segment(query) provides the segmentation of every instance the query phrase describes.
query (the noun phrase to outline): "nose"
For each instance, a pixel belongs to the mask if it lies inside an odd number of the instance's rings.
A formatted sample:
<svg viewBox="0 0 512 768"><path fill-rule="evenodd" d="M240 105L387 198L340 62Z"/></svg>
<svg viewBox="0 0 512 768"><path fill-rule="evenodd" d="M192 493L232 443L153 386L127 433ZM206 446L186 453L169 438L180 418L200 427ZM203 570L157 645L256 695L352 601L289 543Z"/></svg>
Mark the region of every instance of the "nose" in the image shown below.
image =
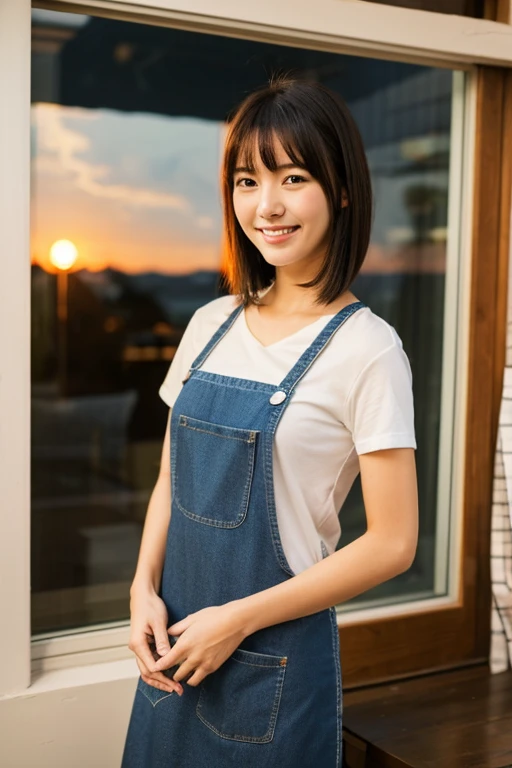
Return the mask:
<svg viewBox="0 0 512 768"><path fill-rule="evenodd" d="M261 185L257 209L257 215L263 219L269 219L282 216L285 211L285 207L280 197L279 192L273 185Z"/></svg>

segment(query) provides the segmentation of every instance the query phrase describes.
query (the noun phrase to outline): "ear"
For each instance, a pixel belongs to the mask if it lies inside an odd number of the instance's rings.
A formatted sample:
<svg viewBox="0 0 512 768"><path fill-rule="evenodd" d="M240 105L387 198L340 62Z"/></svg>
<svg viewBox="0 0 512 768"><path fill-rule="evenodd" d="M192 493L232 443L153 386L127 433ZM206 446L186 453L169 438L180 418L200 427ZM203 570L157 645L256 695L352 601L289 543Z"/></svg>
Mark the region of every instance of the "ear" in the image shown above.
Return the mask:
<svg viewBox="0 0 512 768"><path fill-rule="evenodd" d="M342 191L342 200L341 207L343 208L348 206L349 204L349 200L347 194L347 192L345 188L343 188Z"/></svg>

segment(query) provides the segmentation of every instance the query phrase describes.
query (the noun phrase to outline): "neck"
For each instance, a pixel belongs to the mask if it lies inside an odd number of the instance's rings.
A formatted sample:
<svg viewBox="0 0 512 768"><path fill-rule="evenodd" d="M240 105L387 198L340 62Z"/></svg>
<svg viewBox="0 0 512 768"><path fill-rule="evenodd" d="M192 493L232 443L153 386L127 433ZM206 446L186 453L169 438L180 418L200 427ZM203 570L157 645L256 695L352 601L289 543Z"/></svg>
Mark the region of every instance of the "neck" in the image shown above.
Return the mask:
<svg viewBox="0 0 512 768"><path fill-rule="evenodd" d="M317 272L311 269L307 274L303 269L298 269L295 265L291 267L281 267L276 269L276 277L273 285L262 298L260 307L264 306L272 315L289 316L296 314L318 315L326 313L326 309L334 314L344 306L357 300L351 291L347 291L329 305L316 303L317 288L303 288L297 284L311 281Z"/></svg>
<svg viewBox="0 0 512 768"><path fill-rule="evenodd" d="M276 270L276 278L274 283L270 290L263 298L262 303L272 308L277 312L284 314L291 314L311 310L313 306L320 307L316 302L316 290L311 288L302 288L296 284L299 282L306 282L309 278L306 277L292 278L288 275L283 275L281 270Z"/></svg>

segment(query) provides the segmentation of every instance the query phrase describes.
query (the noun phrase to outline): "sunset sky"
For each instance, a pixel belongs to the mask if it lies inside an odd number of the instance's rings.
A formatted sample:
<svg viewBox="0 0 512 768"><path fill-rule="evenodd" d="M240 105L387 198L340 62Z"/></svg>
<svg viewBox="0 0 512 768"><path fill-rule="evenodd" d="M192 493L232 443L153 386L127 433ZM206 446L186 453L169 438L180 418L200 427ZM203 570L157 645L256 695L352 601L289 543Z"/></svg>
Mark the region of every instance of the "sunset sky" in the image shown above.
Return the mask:
<svg viewBox="0 0 512 768"><path fill-rule="evenodd" d="M79 256L72 270L86 269L96 271L109 267L130 273L153 271L170 274L219 269L220 264L221 212L219 193L219 172L224 124L200 119L67 107L45 103L32 105L32 198L31 241L32 261L53 272L48 252L55 241L65 239L76 244ZM372 244L363 267L363 272L444 272L446 254L444 229L437 241L415 248L411 243L411 231L402 200L403 189L408 180L376 177L373 182L377 205L374 230L379 242ZM393 228L392 221L401 223Z"/></svg>
<svg viewBox="0 0 512 768"><path fill-rule="evenodd" d="M79 256L74 269L86 268L96 270L109 266L128 272L156 270L165 273L191 272L200 269L218 269L220 256L220 228L221 214L218 187L219 165L223 126L214 122L188 118L175 118L146 114L70 108L49 104L34 104L32 110L32 260L50 271L49 250L54 240L69 239L77 245Z"/></svg>

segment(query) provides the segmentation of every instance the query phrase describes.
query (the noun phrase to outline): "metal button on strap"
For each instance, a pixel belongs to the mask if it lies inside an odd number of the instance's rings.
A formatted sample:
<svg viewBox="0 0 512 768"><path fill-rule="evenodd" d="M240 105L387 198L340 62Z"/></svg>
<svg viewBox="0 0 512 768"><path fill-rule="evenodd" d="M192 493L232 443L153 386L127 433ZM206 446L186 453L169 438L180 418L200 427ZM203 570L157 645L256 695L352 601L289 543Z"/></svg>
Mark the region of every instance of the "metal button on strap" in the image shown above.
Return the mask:
<svg viewBox="0 0 512 768"><path fill-rule="evenodd" d="M286 392L282 391L283 390L278 390L271 396L269 400L270 404L275 405L281 404L286 398Z"/></svg>

